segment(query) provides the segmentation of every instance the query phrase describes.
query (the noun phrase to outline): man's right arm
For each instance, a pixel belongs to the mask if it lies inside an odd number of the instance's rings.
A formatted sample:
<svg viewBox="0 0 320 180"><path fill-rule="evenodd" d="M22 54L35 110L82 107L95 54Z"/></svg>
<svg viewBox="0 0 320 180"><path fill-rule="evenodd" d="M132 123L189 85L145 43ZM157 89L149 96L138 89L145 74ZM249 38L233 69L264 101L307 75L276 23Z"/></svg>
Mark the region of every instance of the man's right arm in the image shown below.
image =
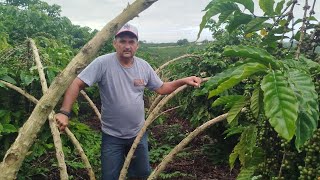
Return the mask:
<svg viewBox="0 0 320 180"><path fill-rule="evenodd" d="M60 111L68 113L70 113L74 102L75 102L77 98L79 93L86 85L82 80L77 77L76 77L72 83L68 88L65 93L63 103L61 109L60 107ZM62 132L63 130L64 132L65 126L66 128L69 122L69 118L66 114L62 113L57 113L55 117L59 128Z"/></svg>

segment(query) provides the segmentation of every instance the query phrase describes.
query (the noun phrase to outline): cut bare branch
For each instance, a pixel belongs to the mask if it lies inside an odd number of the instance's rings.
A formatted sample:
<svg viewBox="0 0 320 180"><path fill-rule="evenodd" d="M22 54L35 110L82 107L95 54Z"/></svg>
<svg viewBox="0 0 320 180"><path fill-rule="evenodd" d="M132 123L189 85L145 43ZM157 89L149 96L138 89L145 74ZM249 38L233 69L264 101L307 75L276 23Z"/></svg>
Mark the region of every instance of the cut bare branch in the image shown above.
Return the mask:
<svg viewBox="0 0 320 180"><path fill-rule="evenodd" d="M91 165L85 153L84 152L84 151L81 146L81 145L74 135L69 129L69 128L66 127L65 131L68 136L72 142L75 146L83 162L84 163L88 173L90 180L95 180L95 175Z"/></svg>
<svg viewBox="0 0 320 180"><path fill-rule="evenodd" d="M0 165L0 180L15 179L18 172L30 148L35 141L36 137L48 116L55 106L67 88L75 78L79 71L89 64L100 48L104 45L105 41L113 36L117 30L121 28L124 24L135 17L137 17L139 13L146 9L158 0L137 0L126 8L123 12L110 22L88 42L72 60L64 70L55 78L47 92L39 101L28 119L22 127L20 128L19 133L15 141L7 151Z"/></svg>
<svg viewBox="0 0 320 180"><path fill-rule="evenodd" d="M84 90L81 90L80 92L82 95L88 102L90 106L94 111L97 116L100 120L101 122L101 114L98 109L94 103L86 93Z"/></svg>
<svg viewBox="0 0 320 180"><path fill-rule="evenodd" d="M53 138L54 143L56 152L56 157L58 162L58 166L60 171L60 179L63 180L69 180L68 176L64 153L62 148L62 144L59 130L58 130L57 126L54 115L55 116L54 112L49 113L49 124ZM30 38L29 40L32 51L33 52L34 60L36 64L38 71L43 93L45 95L48 89L47 83L43 69L43 66L41 62L37 47L33 39Z"/></svg>
<svg viewBox="0 0 320 180"><path fill-rule="evenodd" d="M173 59L167 62L162 65L157 69L155 70L156 74L159 74L162 69L163 69L170 64L171 64L181 59L192 57L195 57L200 58L200 56L199 55L191 54L186 54L184 55L183 55L179 57ZM165 95L158 95L153 102L150 107L148 111L148 112L152 112L152 111L156 105L160 102L163 97L165 97Z"/></svg>
<svg viewBox="0 0 320 180"><path fill-rule="evenodd" d="M32 102L36 104L37 102L38 104L38 100L33 96L28 93L22 89L12 84L2 80L0 80L0 84L1 83L8 87L9 88L10 88L16 91L25 97Z"/></svg>
<svg viewBox="0 0 320 180"><path fill-rule="evenodd" d="M67 169L65 161L65 158L62 146L62 140L61 142L60 132L57 127L56 121L55 120L55 116L54 112L51 112L49 115L49 124L53 138L54 143L56 152L56 157L58 162L58 166L60 171L60 179L62 180L66 180L70 179L68 177Z"/></svg>
<svg viewBox="0 0 320 180"><path fill-rule="evenodd" d="M39 75L41 85L43 94L45 94L47 92L48 88L47 82L45 76L42 63L41 62L37 47L36 46L36 45L33 39L29 38L28 41L29 39L30 46L32 50L33 54L34 60L36 64Z"/></svg>
<svg viewBox="0 0 320 180"><path fill-rule="evenodd" d="M148 110L149 113L153 111L153 110L162 99L162 98L166 96L164 95L158 95L152 103L149 109Z"/></svg>

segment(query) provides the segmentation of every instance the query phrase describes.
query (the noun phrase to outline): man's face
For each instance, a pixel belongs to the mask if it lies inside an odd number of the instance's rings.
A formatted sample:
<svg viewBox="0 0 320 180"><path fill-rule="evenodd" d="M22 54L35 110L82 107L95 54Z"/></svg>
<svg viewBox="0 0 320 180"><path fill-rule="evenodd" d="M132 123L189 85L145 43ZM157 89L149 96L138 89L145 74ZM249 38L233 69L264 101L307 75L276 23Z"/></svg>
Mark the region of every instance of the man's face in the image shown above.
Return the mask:
<svg viewBox="0 0 320 180"><path fill-rule="evenodd" d="M138 43L137 39L133 36L127 35L120 35L120 36L116 38L113 42L113 45L121 59L123 58L126 59L130 58L131 59L135 54L138 48Z"/></svg>

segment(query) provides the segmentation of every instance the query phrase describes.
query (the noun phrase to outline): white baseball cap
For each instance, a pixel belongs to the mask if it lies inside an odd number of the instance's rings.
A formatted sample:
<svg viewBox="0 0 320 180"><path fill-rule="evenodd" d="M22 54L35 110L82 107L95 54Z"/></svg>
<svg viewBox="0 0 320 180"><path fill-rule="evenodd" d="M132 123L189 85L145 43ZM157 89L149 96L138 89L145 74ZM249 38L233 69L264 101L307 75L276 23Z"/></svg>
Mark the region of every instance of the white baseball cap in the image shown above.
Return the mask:
<svg viewBox="0 0 320 180"><path fill-rule="evenodd" d="M117 36L121 33L125 32L129 32L136 36L137 40L138 38L138 31L136 27L132 25L127 23L128 24L126 24L116 33L115 37Z"/></svg>

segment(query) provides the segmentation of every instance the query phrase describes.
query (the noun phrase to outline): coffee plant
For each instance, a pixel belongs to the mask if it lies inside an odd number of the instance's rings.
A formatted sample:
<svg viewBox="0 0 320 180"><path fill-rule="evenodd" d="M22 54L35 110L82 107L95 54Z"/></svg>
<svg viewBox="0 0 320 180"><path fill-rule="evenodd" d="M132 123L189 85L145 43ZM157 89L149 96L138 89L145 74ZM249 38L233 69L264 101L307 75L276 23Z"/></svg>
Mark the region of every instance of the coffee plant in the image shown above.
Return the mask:
<svg viewBox="0 0 320 180"><path fill-rule="evenodd" d="M261 16L255 15L254 2L250 0L244 1L231 0L223 1L211 1L205 9L206 13L203 17L200 27L199 35L204 27L208 27L215 30L215 33L219 32L212 24L211 17L218 16L218 25L225 25L228 35L238 31L242 33L241 37L250 39L257 36L254 47L244 43L231 45L223 48L222 57L237 58L236 62L230 65L227 69L211 78L206 84L204 88L196 94L201 95L208 95L208 98L216 98L212 104L213 108L223 105L225 109L229 109L227 120L230 127L229 134L241 134L240 140L229 157L229 163L232 169L239 159L241 166L241 171L237 179L247 179L253 177L257 179L273 178L278 179L314 179L319 177L318 151L316 149L319 145L318 137L319 105L318 86L320 66L315 60L318 55L316 51L319 41L319 25L314 15L315 0L312 6L308 5L308 1L304 2L304 16L294 21L293 9L298 6L297 1L280 1L275 6L275 1L259 1L259 5L264 14ZM245 83L242 94L229 93L231 90L242 84ZM294 33L294 26L301 25L300 31ZM286 37L292 31L292 38ZM311 6L308 18L306 14ZM284 40L289 39L289 44ZM243 109L244 115L240 114ZM311 30L309 34L306 30Z"/></svg>

